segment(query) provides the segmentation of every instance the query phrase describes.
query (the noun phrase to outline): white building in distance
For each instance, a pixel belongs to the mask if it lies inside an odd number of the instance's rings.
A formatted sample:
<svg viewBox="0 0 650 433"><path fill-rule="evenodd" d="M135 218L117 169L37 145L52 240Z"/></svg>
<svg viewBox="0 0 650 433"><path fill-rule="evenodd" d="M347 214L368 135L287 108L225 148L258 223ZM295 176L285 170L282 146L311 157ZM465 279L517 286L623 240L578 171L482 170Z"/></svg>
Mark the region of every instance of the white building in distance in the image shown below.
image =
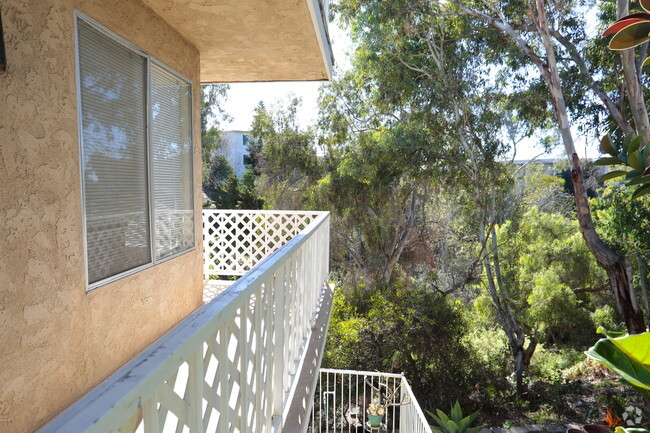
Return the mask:
<svg viewBox="0 0 650 433"><path fill-rule="evenodd" d="M247 167L251 162L248 148L247 146L249 131L224 131L224 141L220 149L215 152L218 155L224 155L233 166L236 175L240 180L243 176Z"/></svg>

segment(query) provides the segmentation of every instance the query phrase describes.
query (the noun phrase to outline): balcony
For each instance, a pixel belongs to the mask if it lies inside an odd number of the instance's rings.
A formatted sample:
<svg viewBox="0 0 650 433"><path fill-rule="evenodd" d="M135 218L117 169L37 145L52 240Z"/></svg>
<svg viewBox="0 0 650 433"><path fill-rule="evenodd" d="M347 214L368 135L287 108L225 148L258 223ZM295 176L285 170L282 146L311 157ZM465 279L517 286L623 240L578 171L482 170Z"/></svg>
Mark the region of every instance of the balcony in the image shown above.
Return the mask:
<svg viewBox="0 0 650 433"><path fill-rule="evenodd" d="M207 211L203 212L204 232L204 270L207 288L231 285L45 426L42 433L94 432L146 433L171 432L305 432L311 420L313 432L324 427L328 430L329 414L320 405L336 391L323 390L323 374L336 374L327 370L319 371L331 308L332 290L327 283L329 252L329 212L237 211ZM430 432L405 379L398 375L359 373L374 380L393 379L393 387L400 383L400 400L389 417L383 431ZM343 391L353 392L343 384L352 380L342 373L336 373ZM338 395L332 401L349 409L352 404ZM222 279L241 276L230 285ZM365 407L359 406L356 411L364 415ZM318 402L312 412L314 395ZM362 386L353 389L366 393ZM335 408L332 417L340 415Z"/></svg>

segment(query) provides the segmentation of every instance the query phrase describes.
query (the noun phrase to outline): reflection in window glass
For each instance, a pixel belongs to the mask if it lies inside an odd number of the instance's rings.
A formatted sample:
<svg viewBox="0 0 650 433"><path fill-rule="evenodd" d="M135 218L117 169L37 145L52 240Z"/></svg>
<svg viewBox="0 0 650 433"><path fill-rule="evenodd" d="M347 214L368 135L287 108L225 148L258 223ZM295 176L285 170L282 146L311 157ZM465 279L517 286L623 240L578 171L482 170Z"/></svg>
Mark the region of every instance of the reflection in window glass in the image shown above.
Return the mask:
<svg viewBox="0 0 650 433"><path fill-rule="evenodd" d="M146 59L107 37L87 23L78 20L81 115L82 157L89 282L93 283L108 277L151 262L147 175L146 126Z"/></svg>
<svg viewBox="0 0 650 433"><path fill-rule="evenodd" d="M189 84L179 79L162 68L153 63L151 75L152 131L151 135L153 164L153 195L155 226L155 249L156 259L162 259L193 247L194 241L192 178L191 105L191 94Z"/></svg>

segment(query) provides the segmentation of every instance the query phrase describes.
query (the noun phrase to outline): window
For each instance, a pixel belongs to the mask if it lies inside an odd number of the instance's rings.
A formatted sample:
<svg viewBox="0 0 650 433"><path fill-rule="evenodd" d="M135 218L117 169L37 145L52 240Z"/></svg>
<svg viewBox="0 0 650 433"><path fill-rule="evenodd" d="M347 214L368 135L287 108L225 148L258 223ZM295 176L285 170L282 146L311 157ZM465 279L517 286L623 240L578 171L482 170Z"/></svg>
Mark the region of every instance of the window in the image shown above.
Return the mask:
<svg viewBox="0 0 650 433"><path fill-rule="evenodd" d="M78 13L77 19L78 53L78 76L80 111L81 165L84 210L88 284L91 289L192 249L194 245L194 221L192 179L191 86L187 81L152 58Z"/></svg>

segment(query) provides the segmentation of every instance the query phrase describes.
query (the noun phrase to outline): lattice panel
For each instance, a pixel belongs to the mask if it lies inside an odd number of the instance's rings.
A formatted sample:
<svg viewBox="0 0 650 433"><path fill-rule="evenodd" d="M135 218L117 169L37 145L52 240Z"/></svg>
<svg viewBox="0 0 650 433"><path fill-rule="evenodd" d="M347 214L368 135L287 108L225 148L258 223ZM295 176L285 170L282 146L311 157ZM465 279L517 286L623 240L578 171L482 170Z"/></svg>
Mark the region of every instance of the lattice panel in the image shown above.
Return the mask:
<svg viewBox="0 0 650 433"><path fill-rule="evenodd" d="M203 210L204 236L204 275L229 276L236 276L243 275L273 252L289 241L308 226L319 213L263 211L235 211Z"/></svg>

